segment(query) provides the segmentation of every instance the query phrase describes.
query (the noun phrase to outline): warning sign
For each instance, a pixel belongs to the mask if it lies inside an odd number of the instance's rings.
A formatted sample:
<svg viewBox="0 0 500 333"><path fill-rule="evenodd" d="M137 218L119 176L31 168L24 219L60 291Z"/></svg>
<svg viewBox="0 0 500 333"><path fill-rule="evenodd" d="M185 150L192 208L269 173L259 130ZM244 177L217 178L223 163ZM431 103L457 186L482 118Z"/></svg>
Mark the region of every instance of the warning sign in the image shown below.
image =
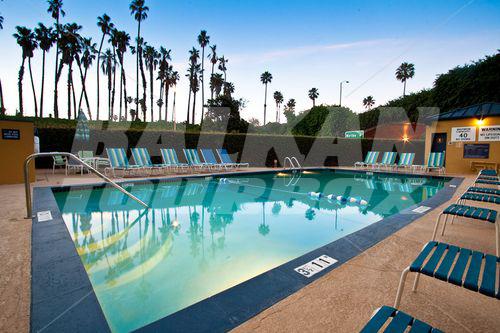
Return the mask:
<svg viewBox="0 0 500 333"><path fill-rule="evenodd" d="M483 126L479 128L479 141L500 141L500 125L495 125L491 126Z"/></svg>

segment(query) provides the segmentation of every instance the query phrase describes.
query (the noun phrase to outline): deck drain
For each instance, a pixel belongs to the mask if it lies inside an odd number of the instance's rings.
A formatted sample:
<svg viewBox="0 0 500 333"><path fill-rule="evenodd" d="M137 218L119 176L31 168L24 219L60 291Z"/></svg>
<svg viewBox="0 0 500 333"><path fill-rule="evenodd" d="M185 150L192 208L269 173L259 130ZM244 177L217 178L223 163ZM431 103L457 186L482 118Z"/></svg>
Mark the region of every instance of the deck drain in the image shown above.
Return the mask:
<svg viewBox="0 0 500 333"><path fill-rule="evenodd" d="M338 262L339 261L326 255L323 255L309 262L294 269L298 273L308 278L309 278L325 269L330 266Z"/></svg>
<svg viewBox="0 0 500 333"><path fill-rule="evenodd" d="M53 219L50 211L39 211L41 212L37 212L37 221L40 222L44 222L51 221Z"/></svg>
<svg viewBox="0 0 500 333"><path fill-rule="evenodd" d="M413 212L421 214L426 212L431 209L430 207L426 206L420 206L412 210Z"/></svg>

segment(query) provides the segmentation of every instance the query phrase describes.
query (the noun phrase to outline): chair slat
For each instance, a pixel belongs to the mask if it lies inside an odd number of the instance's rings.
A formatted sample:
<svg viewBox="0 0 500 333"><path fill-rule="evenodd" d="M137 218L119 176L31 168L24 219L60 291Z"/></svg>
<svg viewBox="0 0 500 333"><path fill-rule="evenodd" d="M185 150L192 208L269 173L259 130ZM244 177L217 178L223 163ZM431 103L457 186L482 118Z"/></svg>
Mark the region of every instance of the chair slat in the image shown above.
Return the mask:
<svg viewBox="0 0 500 333"><path fill-rule="evenodd" d="M464 287L475 291L479 291L479 277L483 255L481 252L474 251L472 254L470 264L466 276L464 283Z"/></svg>
<svg viewBox="0 0 500 333"><path fill-rule="evenodd" d="M410 271L415 272L420 271L421 268L425 260L434 247L436 246L437 242L433 241L431 241L426 244L424 248L410 266Z"/></svg>
<svg viewBox="0 0 500 333"><path fill-rule="evenodd" d="M401 311L398 311L396 315L389 324L386 329L385 332L390 333L404 333L408 327L412 322L413 318L407 314Z"/></svg>
<svg viewBox="0 0 500 333"><path fill-rule="evenodd" d="M451 268L459 250L459 248L455 246L452 245L448 247L448 249L447 253L445 256L439 267L435 273L435 277L441 280L446 281L447 281L449 272L450 272Z"/></svg>
<svg viewBox="0 0 500 333"><path fill-rule="evenodd" d="M447 244L443 243L439 243L434 252L426 264L422 269L422 273L424 273L428 275L433 276L436 268L439 261L443 255L447 247Z"/></svg>
<svg viewBox="0 0 500 333"><path fill-rule="evenodd" d="M468 249L460 249L460 252L458 258L454 267L449 277L448 281L456 285L461 286L462 286L462 278L464 274L465 269L472 251Z"/></svg>

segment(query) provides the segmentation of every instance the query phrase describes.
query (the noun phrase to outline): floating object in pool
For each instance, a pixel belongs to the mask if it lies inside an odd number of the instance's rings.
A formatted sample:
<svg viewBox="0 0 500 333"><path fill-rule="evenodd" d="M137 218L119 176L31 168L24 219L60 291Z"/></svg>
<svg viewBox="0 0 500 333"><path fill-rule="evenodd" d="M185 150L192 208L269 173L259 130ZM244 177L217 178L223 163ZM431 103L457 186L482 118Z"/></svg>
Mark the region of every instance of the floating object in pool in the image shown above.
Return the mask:
<svg viewBox="0 0 500 333"><path fill-rule="evenodd" d="M349 200L351 203L355 203L361 205L367 205L367 201L362 199L358 197L350 197Z"/></svg>
<svg viewBox="0 0 500 333"><path fill-rule="evenodd" d="M336 200L342 203L344 203L348 202L357 204L362 205L367 205L367 201L360 198L352 197L346 197L339 195L337 196L333 194L332 194L325 196L330 200Z"/></svg>
<svg viewBox="0 0 500 333"><path fill-rule="evenodd" d="M308 196L314 199L318 199L322 197L323 196L321 192L310 192L309 191Z"/></svg>

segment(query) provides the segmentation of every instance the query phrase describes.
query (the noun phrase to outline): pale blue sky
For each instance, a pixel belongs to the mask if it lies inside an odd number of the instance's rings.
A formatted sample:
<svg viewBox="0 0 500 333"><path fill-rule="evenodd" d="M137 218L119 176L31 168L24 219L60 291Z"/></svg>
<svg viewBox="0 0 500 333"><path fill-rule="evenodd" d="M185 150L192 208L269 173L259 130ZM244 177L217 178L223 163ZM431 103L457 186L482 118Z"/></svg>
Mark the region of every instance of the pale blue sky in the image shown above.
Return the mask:
<svg viewBox="0 0 500 333"><path fill-rule="evenodd" d="M228 80L234 82L237 96L249 101L242 117L247 119L254 117L262 121L264 89L259 80L260 74L268 69L273 75L274 79L269 88L269 98L276 89L282 92L286 100L296 98L298 111L310 107L307 91L312 87L318 87L320 94L318 103L338 103L340 81L348 79L351 83L345 86L343 103L357 112L363 111L361 99L372 94L379 105L402 94L402 84L394 79L395 68L404 60L415 64L416 74L407 87L409 92L432 86L435 76L451 68L494 53L500 45L500 0L414 1L231 1L227 0L197 1L159 1L145 0L150 8L149 17L143 24L143 35L147 42L157 47L162 45L172 49L174 67L181 72L181 82L178 88L177 101L178 120L184 120L187 101L187 84L184 74L187 66L188 50L196 44L196 37L201 29L206 29L213 43L217 44L219 54L228 57ZM21 53L12 36L16 24L33 28L38 22L51 23L51 18L46 12L46 0L6 0L0 3L0 13L5 17L4 30L0 31L2 50L0 57L0 73L8 112L12 114L17 107L17 75ZM101 37L95 22L97 16L107 13L119 28L126 30L135 38L136 24L129 14L128 1L64 0L64 8L67 14L63 22L75 21L83 26L82 34L93 38L97 42ZM53 69L54 55L52 51L48 55L45 110L52 110ZM33 112L29 77L26 73L24 84L24 97L28 115ZM128 91L132 91L135 84L134 58L127 57ZM37 52L33 62L36 88L40 85L41 52ZM95 105L95 69L88 79L91 105ZM62 114L65 114L65 74L60 83ZM101 106L106 104L106 85L102 84L102 96ZM270 109L269 117L274 117L273 103L269 101Z"/></svg>

